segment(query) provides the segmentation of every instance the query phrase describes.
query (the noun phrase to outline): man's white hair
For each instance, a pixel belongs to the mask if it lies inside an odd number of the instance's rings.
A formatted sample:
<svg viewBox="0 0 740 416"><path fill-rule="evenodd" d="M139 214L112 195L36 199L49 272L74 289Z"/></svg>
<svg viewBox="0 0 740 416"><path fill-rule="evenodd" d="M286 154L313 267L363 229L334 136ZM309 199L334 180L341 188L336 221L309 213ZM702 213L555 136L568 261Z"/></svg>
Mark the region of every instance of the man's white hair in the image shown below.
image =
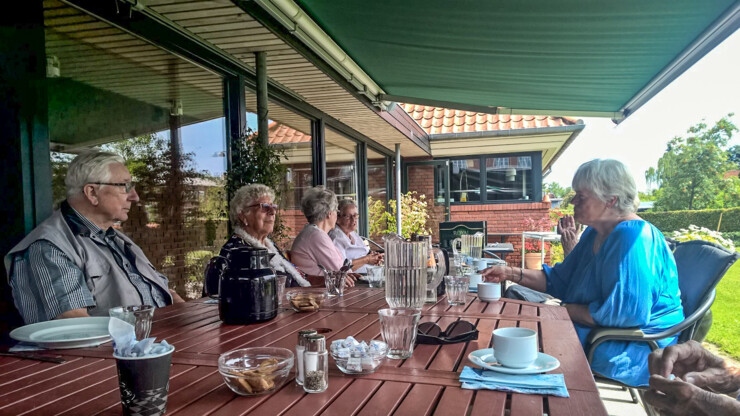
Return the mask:
<svg viewBox="0 0 740 416"><path fill-rule="evenodd" d="M614 195L617 199L613 208L620 214L625 215L636 212L639 204L639 197L634 179L626 167L622 162L612 159L595 159L581 165L575 174L572 183L572 187L576 192L580 190L590 190L600 201L607 202Z"/></svg>
<svg viewBox="0 0 740 416"><path fill-rule="evenodd" d="M120 156L114 153L97 150L89 150L80 154L70 162L65 180L66 192L67 198L82 194L84 185L96 182L109 182L111 178L111 174L109 166L114 163L125 163L124 159Z"/></svg>

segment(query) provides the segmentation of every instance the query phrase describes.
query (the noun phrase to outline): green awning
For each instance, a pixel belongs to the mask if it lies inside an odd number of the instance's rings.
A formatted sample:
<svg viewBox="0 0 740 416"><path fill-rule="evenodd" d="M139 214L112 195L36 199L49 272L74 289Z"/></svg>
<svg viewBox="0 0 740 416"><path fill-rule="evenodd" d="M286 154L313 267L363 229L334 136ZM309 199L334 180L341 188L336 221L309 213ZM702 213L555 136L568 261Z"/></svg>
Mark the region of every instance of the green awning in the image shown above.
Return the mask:
<svg viewBox="0 0 740 416"><path fill-rule="evenodd" d="M470 1L426 0L379 1L357 0L297 0L297 4L384 90L383 99L430 105L461 104L456 108L477 107L504 107L498 112L539 113L558 115L612 115L616 118L629 115L740 26L740 0L682 0L564 1L542 0L516 1Z"/></svg>

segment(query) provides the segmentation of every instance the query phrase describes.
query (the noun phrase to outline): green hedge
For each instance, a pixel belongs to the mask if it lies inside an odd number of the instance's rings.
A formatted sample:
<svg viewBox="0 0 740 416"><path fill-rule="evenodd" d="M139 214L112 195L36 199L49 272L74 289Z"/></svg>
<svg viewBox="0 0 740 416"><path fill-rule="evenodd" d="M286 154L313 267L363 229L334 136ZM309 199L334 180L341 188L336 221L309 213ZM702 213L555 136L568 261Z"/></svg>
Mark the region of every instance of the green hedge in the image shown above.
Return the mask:
<svg viewBox="0 0 740 416"><path fill-rule="evenodd" d="M720 232L740 232L740 207L738 208L715 210L670 211L662 212L642 212L637 214L654 225L664 233L670 232L685 228L692 224L700 227L704 227L713 230L717 230L718 224Z"/></svg>

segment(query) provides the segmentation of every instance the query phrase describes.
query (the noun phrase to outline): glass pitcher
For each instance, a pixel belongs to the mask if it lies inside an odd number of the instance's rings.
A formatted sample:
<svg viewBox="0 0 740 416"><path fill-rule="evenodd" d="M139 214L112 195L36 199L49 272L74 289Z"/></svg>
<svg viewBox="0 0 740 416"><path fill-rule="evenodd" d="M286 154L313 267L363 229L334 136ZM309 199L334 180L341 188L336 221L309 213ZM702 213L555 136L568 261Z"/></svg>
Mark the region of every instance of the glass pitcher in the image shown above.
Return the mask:
<svg viewBox="0 0 740 416"><path fill-rule="evenodd" d="M431 236L423 235L418 235L411 238L417 241L423 241L427 243L428 254L427 263L427 285L425 303L437 303L437 288L441 282L446 270L446 264L443 252L440 248L433 246Z"/></svg>
<svg viewBox="0 0 740 416"><path fill-rule="evenodd" d="M483 233L478 232L473 235L463 235L458 238L453 239L452 244L453 254L460 254L474 258L482 258L483 237ZM460 251L456 250L459 242L461 248Z"/></svg>
<svg viewBox="0 0 740 416"><path fill-rule="evenodd" d="M422 307L426 298L427 278L428 242L424 241L407 241L395 234L390 234L384 237L385 259L386 300L391 308L414 308L418 309Z"/></svg>

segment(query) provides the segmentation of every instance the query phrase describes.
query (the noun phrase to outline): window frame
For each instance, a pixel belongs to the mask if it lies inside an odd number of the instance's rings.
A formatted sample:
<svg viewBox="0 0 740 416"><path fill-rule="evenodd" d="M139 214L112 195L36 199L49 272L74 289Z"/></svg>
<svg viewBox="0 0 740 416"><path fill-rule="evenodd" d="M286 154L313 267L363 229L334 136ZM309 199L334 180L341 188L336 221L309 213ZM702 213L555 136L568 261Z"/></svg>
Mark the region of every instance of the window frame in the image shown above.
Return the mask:
<svg viewBox="0 0 740 416"><path fill-rule="evenodd" d="M479 184L480 200L463 202L457 201L450 201L450 205L473 205L504 204L519 203L523 204L530 203L537 203L542 201L542 153L537 151L530 152L490 153L479 155L465 155L449 157L438 157L433 160L449 161L448 172L448 176L452 177L451 169L455 160L464 160L479 159L479 166L484 167L487 158L492 158L517 157L528 156L532 158L532 186L533 198L526 200L517 199L497 200L488 200L486 185L487 185L487 171L484 169L480 169L479 175ZM435 169L434 186L434 197L435 201L439 193L437 173Z"/></svg>

